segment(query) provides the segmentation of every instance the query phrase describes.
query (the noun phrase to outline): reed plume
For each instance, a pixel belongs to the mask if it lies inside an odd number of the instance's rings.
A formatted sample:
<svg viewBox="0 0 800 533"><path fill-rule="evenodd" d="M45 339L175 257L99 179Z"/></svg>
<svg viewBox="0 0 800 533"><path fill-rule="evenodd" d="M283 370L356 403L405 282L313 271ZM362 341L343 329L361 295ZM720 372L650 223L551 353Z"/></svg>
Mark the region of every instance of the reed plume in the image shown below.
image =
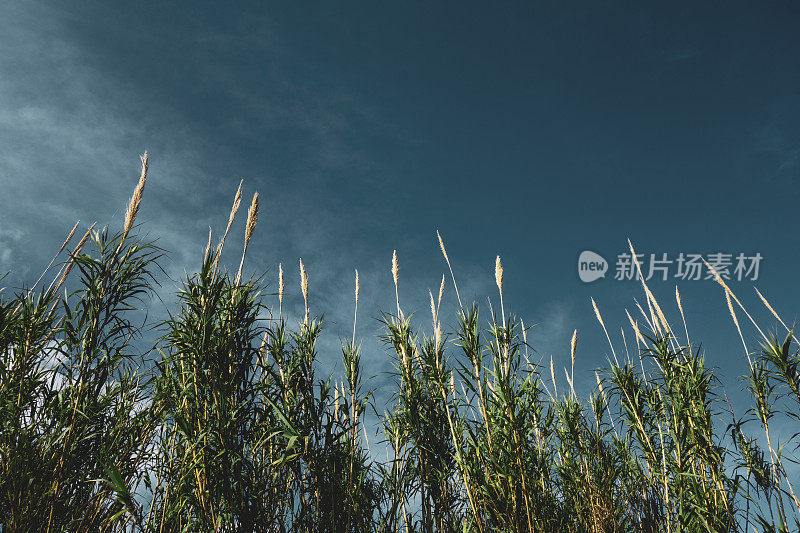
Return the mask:
<svg viewBox="0 0 800 533"><path fill-rule="evenodd" d="M305 306L305 313L304 324L307 324L309 319L308 289L308 278L306 270L301 257L299 261L300 268L301 282L300 284Z"/></svg>
<svg viewBox="0 0 800 533"><path fill-rule="evenodd" d="M399 303L398 278L399 270L397 257L396 250L393 251L392 259L391 270L395 288L396 298L397 315L398 319L402 319L402 314Z"/></svg>
<svg viewBox="0 0 800 533"><path fill-rule="evenodd" d="M242 178L237 189L229 216L225 231L216 249L213 271L215 275L218 269L218 265L224 245L225 240L240 206L242 194L243 180Z"/></svg>
<svg viewBox="0 0 800 533"><path fill-rule="evenodd" d="M357 268L355 271L355 290L354 288L355 304L354 314L353 331L352 344L355 345L356 326L357 318L357 312L359 299L360 287L359 276Z"/></svg>
<svg viewBox="0 0 800 533"><path fill-rule="evenodd" d="M258 198L258 192L256 192L253 197L248 213L245 230L245 236L244 245L239 267L236 278L236 283L238 284L241 278L246 251L253 234L256 225L258 220L258 211L259 207Z"/></svg>
<svg viewBox="0 0 800 533"><path fill-rule="evenodd" d="M279 318L282 317L282 304L284 292L284 276L281 262L279 263L278 282L278 287L279 309Z"/></svg>
<svg viewBox="0 0 800 533"><path fill-rule="evenodd" d="M447 254L443 240L438 230L436 232L441 251L445 259L447 265L450 272L460 309L461 309L462 313L464 312L464 308L461 302L459 293L456 281L453 272L451 264Z"/></svg>
<svg viewBox="0 0 800 533"><path fill-rule="evenodd" d="M141 162L141 174L139 180L127 207L123 222L123 241L132 227L138 214L147 175L148 165L148 154L146 151L140 156Z"/></svg>

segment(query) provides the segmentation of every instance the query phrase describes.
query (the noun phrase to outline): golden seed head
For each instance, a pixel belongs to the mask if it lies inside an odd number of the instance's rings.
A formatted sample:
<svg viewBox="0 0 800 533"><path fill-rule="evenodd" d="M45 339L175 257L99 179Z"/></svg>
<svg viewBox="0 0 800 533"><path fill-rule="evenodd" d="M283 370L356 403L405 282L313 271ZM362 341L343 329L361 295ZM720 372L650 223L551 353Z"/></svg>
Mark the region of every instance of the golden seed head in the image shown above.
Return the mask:
<svg viewBox="0 0 800 533"><path fill-rule="evenodd" d="M732 302L729 293L726 291L725 293L726 301L729 311L734 322L737 328L737 330L740 326L732 304Z"/></svg>
<svg viewBox="0 0 800 533"><path fill-rule="evenodd" d="M59 250L59 254L65 248L74 235L80 223L80 220L78 220L72 229Z"/></svg>
<svg viewBox="0 0 800 533"><path fill-rule="evenodd" d="M596 317L603 327L605 328L604 323L598 308L596 304L592 296L592 298L590 298Z"/></svg>
<svg viewBox="0 0 800 533"><path fill-rule="evenodd" d="M301 277L301 288L304 298L307 298L308 294L308 281L307 272L301 257L299 261Z"/></svg>
<svg viewBox="0 0 800 533"><path fill-rule="evenodd" d="M442 237L441 236L438 230L437 231L437 236L440 246L442 252L445 259L449 262L445 248Z"/></svg>
<svg viewBox="0 0 800 533"><path fill-rule="evenodd" d="M644 277L642 275L642 271L640 263L631 241L632 240L628 239L629 248L630 250L632 259L636 267L637 272L640 280L644 280Z"/></svg>
<svg viewBox="0 0 800 533"><path fill-rule="evenodd" d="M126 235L133 225L138 212L146 179L148 167L148 155L146 151L141 157L140 155L142 167L140 179L135 188L132 196L127 208L124 219L124 226L123 231Z"/></svg>
<svg viewBox="0 0 800 533"><path fill-rule="evenodd" d="M596 379L597 381L598 387L602 395L603 394L604 396L604 392L602 383L599 377L599 375L596 370L595 373Z"/></svg>
<svg viewBox="0 0 800 533"><path fill-rule="evenodd" d="M72 254L72 257L76 257L81 253L82 249L90 236L95 224L92 225L87 231L79 242Z"/></svg>
<svg viewBox="0 0 800 533"><path fill-rule="evenodd" d="M359 277L357 269L355 271L355 300L358 304L360 288Z"/></svg>
<svg viewBox="0 0 800 533"><path fill-rule="evenodd" d="M636 321L634 321L626 309L626 314L629 321L636 335L637 344L640 342L645 343L645 340L639 329Z"/></svg>
<svg viewBox="0 0 800 533"><path fill-rule="evenodd" d="M205 249L204 256L204 262L206 261L210 250L212 235L212 229L213 228L209 227L209 231L207 245Z"/></svg>
<svg viewBox="0 0 800 533"><path fill-rule="evenodd" d="M702 260L706 266L711 272L715 280L719 284L727 291L725 292L730 292L730 290L719 274L716 269L714 269L703 257Z"/></svg>
<svg viewBox="0 0 800 533"><path fill-rule="evenodd" d="M571 359L572 365L574 368L577 339L577 330L574 330L574 332L571 341L571 346L570 350L571 354Z"/></svg>
<svg viewBox="0 0 800 533"><path fill-rule="evenodd" d="M309 311L308 304L308 278L306 270L301 258L298 264L300 264L301 282L301 288L304 299L305 305L305 322L309 321L308 320Z"/></svg>
<svg viewBox="0 0 800 533"><path fill-rule="evenodd" d="M397 257L396 250L393 251L392 262L392 267L391 267L394 283L397 287L398 281L398 274L399 270Z"/></svg>
<svg viewBox="0 0 800 533"><path fill-rule="evenodd" d="M228 227L232 223L234 219L240 205L241 200L243 183L243 179L242 179L237 190L229 217Z"/></svg>
<svg viewBox="0 0 800 533"><path fill-rule="evenodd" d="M256 192L253 197L250 207L248 211L248 215L245 232L245 247L249 243L258 220L258 210L259 206L258 201L258 192Z"/></svg>
<svg viewBox="0 0 800 533"><path fill-rule="evenodd" d="M268 334L265 332L264 337L263 335L262 343L259 350L259 354L263 357L266 351L268 338ZM268 361L268 357L268 353L264 359L264 363L265 365Z"/></svg>
<svg viewBox="0 0 800 533"><path fill-rule="evenodd" d="M279 301L282 305L282 301L284 292L284 276L282 266L283 265L279 263L279 280L278 291Z"/></svg>
<svg viewBox="0 0 800 533"><path fill-rule="evenodd" d="M495 278L497 286L502 294L503 274L503 269L501 261L499 254L496 258L495 271Z"/></svg>
<svg viewBox="0 0 800 533"><path fill-rule="evenodd" d="M434 328L437 322L437 316L435 303L434 298L432 294L429 289L430 301L430 306Z"/></svg>
<svg viewBox="0 0 800 533"><path fill-rule="evenodd" d="M222 237L216 248L216 251L214 261L214 272L216 273L218 264L220 259L225 240L230 229L240 204L243 184L243 179L242 179L237 189L227 225Z"/></svg>
<svg viewBox="0 0 800 533"><path fill-rule="evenodd" d="M443 274L439 290L438 297L437 310L439 309L443 295L444 290L445 286L445 275Z"/></svg>
<svg viewBox="0 0 800 533"><path fill-rule="evenodd" d="M783 321L778 314L773 308L763 295L758 291L757 287L755 290L762 302L775 317L777 319L783 324Z"/></svg>

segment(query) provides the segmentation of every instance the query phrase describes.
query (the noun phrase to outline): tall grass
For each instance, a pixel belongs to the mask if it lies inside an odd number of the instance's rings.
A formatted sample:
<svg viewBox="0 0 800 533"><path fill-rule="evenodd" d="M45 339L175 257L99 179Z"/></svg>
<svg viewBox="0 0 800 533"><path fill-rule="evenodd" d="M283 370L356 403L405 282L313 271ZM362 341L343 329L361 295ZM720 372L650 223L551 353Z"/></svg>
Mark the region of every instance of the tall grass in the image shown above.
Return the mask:
<svg viewBox="0 0 800 533"><path fill-rule="evenodd" d="M135 222L147 177L147 156L119 232L91 227L71 249L77 223L41 277L28 289L0 291L0 531L247 531L426 532L787 531L800 529L800 507L792 477L794 438L780 443L776 435L797 427L800 409L800 346L796 337L761 293L757 296L774 319L775 334L758 324L721 277L715 276L742 342L750 405L735 411L700 349L690 341L680 296L676 290L677 330L643 281L644 298L621 346L612 343L598 305L592 301L598 322L609 340L612 360L596 373L597 386L583 397L574 389L578 331L564 348L572 363L562 378L552 363L535 362L523 320L505 310L502 261L494 260L499 308L463 305L442 236L436 233L458 302L456 330L444 331L439 314L446 285L444 276L437 297L430 293L430 329L403 312L397 252L390 263L396 298L394 309L381 315L382 339L392 364L386 370L395 386L389 406L377 405L361 367L362 351L357 325L360 284L355 272L353 336L341 342L342 374L319 376L316 358L323 323L309 302L313 284L301 259L298 266L305 313L298 323L289 323L283 314L284 272L280 265L276 294L266 293L263 279L242 279L245 256L258 222L258 194L253 197L245 223L244 244L236 274L227 273L221 257L243 195L240 183L223 237L213 246L211 233L198 269L181 281L167 319L154 324L141 312L157 286L162 250L137 236ZM377 414L381 437L371 444L386 447L386 456L371 452L366 415L371 406ZM742 316L759 332L758 345L749 345L742 331Z"/></svg>

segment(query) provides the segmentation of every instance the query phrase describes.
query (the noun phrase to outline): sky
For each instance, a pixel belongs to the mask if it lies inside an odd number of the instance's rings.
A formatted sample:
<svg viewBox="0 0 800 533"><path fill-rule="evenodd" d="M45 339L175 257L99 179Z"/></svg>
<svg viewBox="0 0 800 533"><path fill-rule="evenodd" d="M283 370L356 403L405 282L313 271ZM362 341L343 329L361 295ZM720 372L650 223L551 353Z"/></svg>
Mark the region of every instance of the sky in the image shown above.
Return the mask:
<svg viewBox="0 0 800 533"><path fill-rule="evenodd" d="M150 171L138 222L169 253L151 315L164 317L181 279L198 268L210 225L217 237L225 225L236 186L244 178L244 206L256 190L262 202L259 223L247 254L245 275L260 276L275 290L279 262L287 271L287 311L296 320L303 313L297 265L300 257L309 268L312 312L325 316L326 332L319 351L323 371L335 369L339 341L352 331L354 268L362 278L358 328L367 375L375 375L379 410L388 397L389 360L377 339L379 311L395 309L390 259L396 249L400 264L400 304L429 331L428 290L436 291L446 269L435 234L443 235L463 300L479 302L483 311L499 304L494 279L495 256L503 258L505 310L524 318L536 356L560 368L569 365L569 341L577 328L576 388L588 392L611 350L589 300L596 300L617 353L624 351L620 328L632 339L625 312L646 300L637 280L615 280L616 262L631 241L643 256L724 253L762 256L758 279L730 280L729 285L762 327L774 330L774 321L753 292L755 284L789 324L797 321L800 202L800 8L790 2L672 2L657 6L634 2L285 2L72 2L6 3L0 23L0 266L10 288L32 284L77 219L118 228L139 173L139 153L149 151ZM657 276L647 282L672 322L682 325L673 294L678 284L690 334L735 398L746 369L745 354L719 286L711 280L679 280L674 262L665 281ZM578 276L578 257L588 249L606 260L606 277L587 283ZM225 259L233 269L239 265L244 216L226 242ZM456 301L449 281L443 311L445 332L454 330ZM759 338L740 313L746 343L753 345Z"/></svg>

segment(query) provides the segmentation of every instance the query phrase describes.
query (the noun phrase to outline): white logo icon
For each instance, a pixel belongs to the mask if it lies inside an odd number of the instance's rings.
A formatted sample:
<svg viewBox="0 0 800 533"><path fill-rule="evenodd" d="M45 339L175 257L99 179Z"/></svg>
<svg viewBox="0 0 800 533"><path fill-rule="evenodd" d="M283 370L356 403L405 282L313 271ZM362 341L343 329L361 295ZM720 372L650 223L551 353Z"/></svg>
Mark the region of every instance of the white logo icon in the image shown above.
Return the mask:
<svg viewBox="0 0 800 533"><path fill-rule="evenodd" d="M586 283L592 282L604 276L608 269L608 263L602 256L592 251L582 251L578 259L578 274L581 280Z"/></svg>

